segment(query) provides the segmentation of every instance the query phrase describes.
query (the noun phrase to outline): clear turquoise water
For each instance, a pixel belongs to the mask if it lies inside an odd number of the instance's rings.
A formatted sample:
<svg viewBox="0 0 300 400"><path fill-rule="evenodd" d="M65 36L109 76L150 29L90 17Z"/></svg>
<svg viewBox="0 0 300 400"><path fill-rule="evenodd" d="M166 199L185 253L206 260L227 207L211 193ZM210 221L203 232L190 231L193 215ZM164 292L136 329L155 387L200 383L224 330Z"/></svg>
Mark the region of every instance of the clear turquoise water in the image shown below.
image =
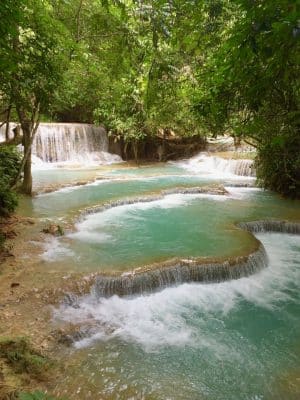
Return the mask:
<svg viewBox="0 0 300 400"><path fill-rule="evenodd" d="M236 228L235 222L267 218L299 218L299 207L297 202L287 202L270 193L254 189L228 188L229 194L225 196L195 195L168 195L159 201L120 206L86 216L81 221L76 223L75 232L67 233L64 238L52 240L48 244L44 259L51 262L53 268L73 270L84 271L104 271L127 270L176 257L202 256L221 257L247 253L253 242L251 235ZM43 210L47 210L46 216L54 208L58 215L69 206L77 203L77 207L91 203L96 204L115 196L119 198L129 193L133 195L149 193L149 189L170 187L178 185L178 179L164 177L148 181L109 182L96 186L84 187L67 192L60 192L42 196L34 201L39 213L43 215Z"/></svg>
<svg viewBox="0 0 300 400"><path fill-rule="evenodd" d="M55 317L61 321L81 323L87 327L92 320L95 325L88 338L76 343L76 348L63 357L69 357L73 365L65 374L64 379L55 386L56 394L68 394L70 399L91 398L118 399L181 399L236 400L249 399L296 400L299 393L299 382L297 388L300 366L299 360L300 350L299 292L300 286L300 237L280 234L260 234L258 238L263 241L270 258L270 264L268 268L250 277L219 284L186 284L151 295L132 298L115 297L97 300L91 296L81 300L79 308L63 307L56 311Z"/></svg>
<svg viewBox="0 0 300 400"><path fill-rule="evenodd" d="M209 183L209 180L201 178L192 175L190 176L185 175L181 176L174 176L148 177L135 179L111 180L101 180L93 184L63 189L59 191L41 195L33 199L31 203L28 202L27 207L30 207L30 213L36 216L43 217L64 216L72 211L76 213L79 209L103 203L110 200L142 195L154 191L170 188L179 185L198 185Z"/></svg>
<svg viewBox="0 0 300 400"><path fill-rule="evenodd" d="M218 284L187 284L167 289L154 294L130 298L95 299L92 295L80 299L78 309L63 305L54 311L54 324L78 323L87 334L70 349L60 355L71 363L53 388L54 393L73 399L151 399L260 400L299 399L300 347L300 236L268 233L257 236L265 245L270 260L268 268L250 277ZM230 194L224 199L206 196L196 198L185 196L170 196L157 203L119 207L83 219L77 226L77 233L58 240L49 241L43 267L73 270L125 269L173 256L222 256L243 251L249 245L250 235L236 230L234 223L239 221L272 218L300 220L299 202L288 201L268 192L250 189L228 188ZM113 175L127 180L105 181L99 184L72 188L37 197L30 203L24 204L24 211L35 216L58 219L78 215L79 209L114 199L139 195L184 184L197 185L209 183L211 179L205 176L190 175L183 169L165 174L164 168L157 167L152 171L131 170L125 173L120 169L107 171L107 177Z"/></svg>

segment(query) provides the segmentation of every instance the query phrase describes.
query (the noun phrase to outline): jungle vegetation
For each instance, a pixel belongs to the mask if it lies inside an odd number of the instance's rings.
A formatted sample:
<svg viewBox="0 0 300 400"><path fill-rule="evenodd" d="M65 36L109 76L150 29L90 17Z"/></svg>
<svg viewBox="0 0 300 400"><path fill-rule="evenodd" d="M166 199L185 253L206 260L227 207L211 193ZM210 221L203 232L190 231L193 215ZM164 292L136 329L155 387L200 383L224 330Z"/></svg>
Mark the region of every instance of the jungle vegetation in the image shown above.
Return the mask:
<svg viewBox="0 0 300 400"><path fill-rule="evenodd" d="M126 142L134 144L169 128L183 136L227 134L245 139L257 147L256 168L261 185L290 197L300 197L300 112L299 107L300 51L300 3L295 0L21 0L5 0L0 2L0 110L3 123L10 120L19 121L23 131L24 156L14 180L15 185L23 171L23 192L30 194L32 190L31 171L31 145L40 120L102 123L108 131Z"/></svg>

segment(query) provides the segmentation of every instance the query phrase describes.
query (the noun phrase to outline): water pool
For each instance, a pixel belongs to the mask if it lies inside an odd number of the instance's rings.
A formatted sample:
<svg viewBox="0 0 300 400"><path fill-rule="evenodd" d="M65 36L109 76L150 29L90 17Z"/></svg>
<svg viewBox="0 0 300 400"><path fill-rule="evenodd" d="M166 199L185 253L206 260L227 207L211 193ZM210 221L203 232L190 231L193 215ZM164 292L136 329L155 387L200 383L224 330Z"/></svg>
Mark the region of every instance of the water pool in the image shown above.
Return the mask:
<svg viewBox="0 0 300 400"><path fill-rule="evenodd" d="M270 266L249 277L215 284L187 283L142 296L100 298L92 294L79 299L75 307L63 305L53 311L54 326L74 324L82 329L82 333L70 349L64 349L61 354L68 366L52 388L54 394L72 399L149 399L261 400L298 399L300 392L299 378L300 364L300 323L299 319L300 303L300 236L280 233L258 233L257 238L265 245ZM42 267L60 271L123 271L172 257L208 256L223 257L244 253L253 241L252 235L237 228L235 223L261 219L300 220L299 202L285 200L276 195L258 189L235 187L242 178L216 175L195 169L194 162L172 165L167 171L162 167L138 169L113 167L101 174L102 180L92 184L66 188L56 192L41 195L23 204L25 214L56 221L76 221L76 231L69 231L64 239L50 239L43 256ZM81 211L87 207L130 197L143 196L180 186L201 186L218 182L227 184L227 195L165 195L153 202L122 205L79 218Z"/></svg>

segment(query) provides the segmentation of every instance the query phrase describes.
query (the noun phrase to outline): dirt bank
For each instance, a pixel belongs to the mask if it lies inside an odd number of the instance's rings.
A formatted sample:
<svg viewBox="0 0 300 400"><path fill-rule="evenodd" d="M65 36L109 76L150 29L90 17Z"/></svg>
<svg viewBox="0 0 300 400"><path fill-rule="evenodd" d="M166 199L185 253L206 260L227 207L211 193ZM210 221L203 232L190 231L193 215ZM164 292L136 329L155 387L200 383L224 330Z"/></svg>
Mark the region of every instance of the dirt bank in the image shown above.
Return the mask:
<svg viewBox="0 0 300 400"><path fill-rule="evenodd" d="M75 274L65 275L47 270L40 264L40 255L43 250L43 243L46 237L41 231L43 227L42 223L35 219L21 217L16 215L1 223L2 230L7 238L5 245L5 251L1 251L0 277L0 399L4 399L19 390L47 389L48 385L62 366L55 363L55 354L59 347L58 336L62 333L54 329L51 317L51 307L59 303L67 292L82 294L90 287L89 278L84 279L83 275ZM26 353L30 359L35 361L29 368L23 357L24 345L21 338L26 338ZM20 362L17 369L3 349L12 346L14 350L8 350L8 354L14 354L13 359ZM36 360L37 354L46 361L39 363L41 372L37 373ZM51 363L51 374L45 373ZM8 338L14 344L7 344Z"/></svg>

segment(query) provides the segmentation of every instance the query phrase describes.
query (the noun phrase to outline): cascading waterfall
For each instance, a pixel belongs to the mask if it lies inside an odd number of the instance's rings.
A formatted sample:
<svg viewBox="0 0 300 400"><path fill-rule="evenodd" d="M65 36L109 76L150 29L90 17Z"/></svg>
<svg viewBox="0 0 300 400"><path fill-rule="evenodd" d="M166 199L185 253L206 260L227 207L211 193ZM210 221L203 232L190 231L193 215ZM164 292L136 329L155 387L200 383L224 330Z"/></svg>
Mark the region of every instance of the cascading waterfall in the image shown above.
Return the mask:
<svg viewBox="0 0 300 400"><path fill-rule="evenodd" d="M300 234L300 223L287 221L267 220L257 220L259 221L243 222L238 224L239 227L243 229L253 233L266 232L276 232L292 234Z"/></svg>
<svg viewBox="0 0 300 400"><path fill-rule="evenodd" d="M62 162L86 164L96 163L103 164L122 161L119 156L108 153L108 139L107 134L104 128L89 124L69 123L40 123L32 147L33 154L45 163L53 163ZM4 140L5 127L2 127L0 133L0 140ZM16 124L12 123L10 125L9 137L13 137L12 131Z"/></svg>
<svg viewBox="0 0 300 400"><path fill-rule="evenodd" d="M173 259L129 272L121 274L105 274L97 275L94 287L93 292L96 297L108 297L114 295L123 296L155 292L164 288L189 282L193 282L216 283L248 276L268 266L268 259L264 247L261 242L255 238L255 250L244 256L232 257L228 259L224 260L201 258ZM246 222L238 224L240 228L250 232L277 232L293 234L300 234L300 223L296 223L285 221L272 221L265 220L261 221ZM139 201L153 201L157 198L150 198ZM117 206L117 204L113 204L110 206Z"/></svg>
<svg viewBox="0 0 300 400"><path fill-rule="evenodd" d="M246 256L242 256L218 262L213 260L193 259L171 260L161 264L152 266L143 271L135 271L131 273L125 273L119 276L108 276L106 275L98 276L93 291L97 297L106 297L114 295L129 295L153 292L168 287L188 282L197 282L214 283L239 278L250 275L267 266L267 257L263 245L258 242L256 251Z"/></svg>
<svg viewBox="0 0 300 400"><path fill-rule="evenodd" d="M227 159L215 156L208 153L199 153L198 155L188 160L176 162L176 164L194 173L201 174L205 174L209 173L217 177L229 177L233 175L248 177L255 177L256 173L255 172L254 164L253 160L249 159Z"/></svg>
<svg viewBox="0 0 300 400"><path fill-rule="evenodd" d="M223 170L226 173L231 173L239 176L256 177L255 171L254 164L252 159L224 159L217 156L213 156L213 153L218 152L233 152L243 154L244 151L247 151L248 153L253 152L254 148L251 146L243 144L242 148L237 150L232 137L223 137L215 139L209 139L207 146L208 153L212 155L216 170Z"/></svg>
<svg viewBox="0 0 300 400"><path fill-rule="evenodd" d="M33 153L35 154L45 162L58 162L67 161L82 162L86 160L93 160L97 152L108 152L108 139L104 128L86 124L41 124L38 130L33 146Z"/></svg>
<svg viewBox="0 0 300 400"><path fill-rule="evenodd" d="M213 156L212 158L213 168L216 170L223 171L223 173L227 173L236 175L241 176L254 177L255 175L255 171L253 163L253 161L249 159L225 159L218 157Z"/></svg>
<svg viewBox="0 0 300 400"><path fill-rule="evenodd" d="M236 163L234 167L234 172L236 175L243 176L250 176L254 177L256 175L253 161L252 160L244 159L242 160L233 160L237 162Z"/></svg>

